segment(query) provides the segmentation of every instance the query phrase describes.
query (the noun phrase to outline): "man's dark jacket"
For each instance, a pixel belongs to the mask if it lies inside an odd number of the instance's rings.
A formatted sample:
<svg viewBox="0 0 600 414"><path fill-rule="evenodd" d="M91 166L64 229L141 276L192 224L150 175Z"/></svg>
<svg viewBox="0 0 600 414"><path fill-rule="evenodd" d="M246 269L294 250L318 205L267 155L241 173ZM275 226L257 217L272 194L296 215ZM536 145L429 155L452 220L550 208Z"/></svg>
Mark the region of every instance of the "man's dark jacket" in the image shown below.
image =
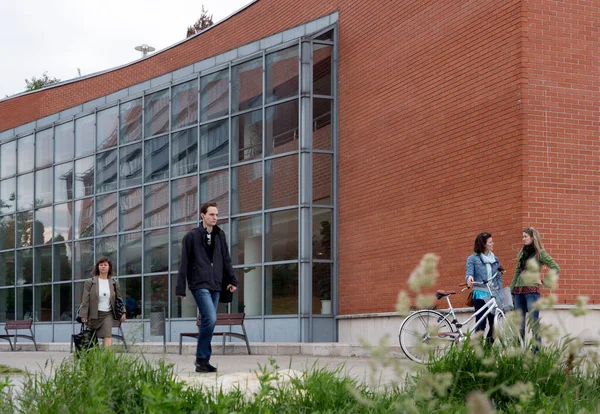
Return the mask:
<svg viewBox="0 0 600 414"><path fill-rule="evenodd" d="M207 248L207 231L202 225L187 233L184 237L182 243L181 259L176 287L176 296L186 296L186 279L190 290L200 289L202 288L222 292L221 302L228 301L225 296L225 290L228 284L238 286L238 281L236 279L226 241L225 234L218 226L214 226L211 235L212 242L214 246L213 259L210 259Z"/></svg>

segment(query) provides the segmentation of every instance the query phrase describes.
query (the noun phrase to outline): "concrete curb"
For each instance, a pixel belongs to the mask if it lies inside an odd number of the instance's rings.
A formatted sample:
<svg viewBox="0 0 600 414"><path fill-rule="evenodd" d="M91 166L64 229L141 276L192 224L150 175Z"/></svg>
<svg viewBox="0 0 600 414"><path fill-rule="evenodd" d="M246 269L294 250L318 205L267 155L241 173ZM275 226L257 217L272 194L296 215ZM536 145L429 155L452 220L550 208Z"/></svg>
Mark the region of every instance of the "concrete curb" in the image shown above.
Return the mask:
<svg viewBox="0 0 600 414"><path fill-rule="evenodd" d="M356 357L365 358L371 356L370 352L358 344L338 343L255 343L250 345L252 355L287 356L300 355L322 357ZM141 352L153 354L159 354L164 352L163 343L151 342L139 342L141 343L129 344L130 352ZM38 350L46 352L70 352L70 343L38 343ZM225 344L225 355L248 355L246 345L242 342L234 342ZM194 355L196 350L196 342L184 342L182 348L182 355ZM390 346L389 351L389 357L406 359L399 346ZM24 341L16 343L19 351L35 351L33 343ZM169 342L166 346L166 354L179 354L179 343ZM222 344L212 343L213 356L223 355ZM10 347L8 343L2 343L0 347L0 352L10 352ZM119 346L119 342L115 340L114 345Z"/></svg>

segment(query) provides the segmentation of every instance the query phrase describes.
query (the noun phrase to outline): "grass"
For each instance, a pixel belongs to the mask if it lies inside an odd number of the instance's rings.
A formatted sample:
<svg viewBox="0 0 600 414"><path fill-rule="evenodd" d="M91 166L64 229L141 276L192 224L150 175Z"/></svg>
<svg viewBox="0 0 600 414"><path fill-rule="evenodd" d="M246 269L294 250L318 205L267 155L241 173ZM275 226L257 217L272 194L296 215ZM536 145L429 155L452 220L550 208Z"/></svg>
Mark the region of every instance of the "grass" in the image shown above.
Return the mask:
<svg viewBox="0 0 600 414"><path fill-rule="evenodd" d="M25 374L25 371L24 371L20 369L7 366L0 364L0 375L17 374Z"/></svg>

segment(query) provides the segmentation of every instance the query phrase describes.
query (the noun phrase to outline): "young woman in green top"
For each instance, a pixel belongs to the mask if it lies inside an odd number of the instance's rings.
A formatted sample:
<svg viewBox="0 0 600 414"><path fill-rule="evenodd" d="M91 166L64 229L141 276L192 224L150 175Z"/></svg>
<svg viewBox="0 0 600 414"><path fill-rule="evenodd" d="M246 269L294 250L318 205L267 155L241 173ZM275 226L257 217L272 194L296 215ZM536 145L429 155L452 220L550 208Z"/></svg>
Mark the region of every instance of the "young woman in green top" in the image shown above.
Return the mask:
<svg viewBox="0 0 600 414"><path fill-rule="evenodd" d="M514 302L515 310L520 312L522 317L520 332L523 339L525 335L526 315L530 313L533 331L537 341L541 341L538 334L539 310L534 309L533 304L540 299L539 286L544 282L538 277L537 281L524 280L523 274L527 267L528 260L535 260L540 270L543 265L555 270L557 273L561 270L552 257L543 248L539 231L533 227L524 228L522 235L523 247L518 255L516 268L511 285L511 291L514 296Z"/></svg>

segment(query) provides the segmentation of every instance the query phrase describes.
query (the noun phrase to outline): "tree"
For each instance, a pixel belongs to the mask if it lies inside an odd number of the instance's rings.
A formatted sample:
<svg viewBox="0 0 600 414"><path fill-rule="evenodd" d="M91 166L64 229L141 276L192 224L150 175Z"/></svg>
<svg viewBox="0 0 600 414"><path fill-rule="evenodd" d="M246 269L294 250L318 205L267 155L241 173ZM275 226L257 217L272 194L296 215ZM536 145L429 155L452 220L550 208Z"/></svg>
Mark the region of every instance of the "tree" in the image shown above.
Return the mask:
<svg viewBox="0 0 600 414"><path fill-rule="evenodd" d="M49 78L47 72L44 72L42 76L38 80L35 76L30 79L32 80L25 79L26 85L26 91L30 91L37 90L41 89L53 84L60 82L60 79L56 78Z"/></svg>
<svg viewBox="0 0 600 414"><path fill-rule="evenodd" d="M200 18L191 26L188 27L187 30L186 38L192 36L213 25L212 14L210 15L208 14L208 10L205 10L202 4L202 10Z"/></svg>

